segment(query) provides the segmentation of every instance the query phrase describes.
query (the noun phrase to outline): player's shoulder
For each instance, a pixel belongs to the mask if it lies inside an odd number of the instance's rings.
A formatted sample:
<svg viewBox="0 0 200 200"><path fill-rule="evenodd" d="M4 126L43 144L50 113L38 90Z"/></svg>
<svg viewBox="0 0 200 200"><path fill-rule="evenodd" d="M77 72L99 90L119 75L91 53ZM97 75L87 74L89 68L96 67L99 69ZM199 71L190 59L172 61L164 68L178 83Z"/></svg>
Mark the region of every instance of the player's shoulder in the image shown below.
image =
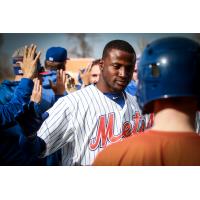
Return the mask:
<svg viewBox="0 0 200 200"><path fill-rule="evenodd" d="M129 102L130 100L130 102L138 105L137 101L137 97L130 94L126 92L125 93L126 97Z"/></svg>
<svg viewBox="0 0 200 200"><path fill-rule="evenodd" d="M128 92L124 91L125 94L128 99L132 99L137 100L136 96L134 95L129 94Z"/></svg>
<svg viewBox="0 0 200 200"><path fill-rule="evenodd" d="M64 96L63 98L67 99L65 100L72 99L76 99L78 102L80 99L80 102L83 98L83 96L87 97L87 98L95 92L95 88L94 85L90 85L81 89L68 94L69 95Z"/></svg>

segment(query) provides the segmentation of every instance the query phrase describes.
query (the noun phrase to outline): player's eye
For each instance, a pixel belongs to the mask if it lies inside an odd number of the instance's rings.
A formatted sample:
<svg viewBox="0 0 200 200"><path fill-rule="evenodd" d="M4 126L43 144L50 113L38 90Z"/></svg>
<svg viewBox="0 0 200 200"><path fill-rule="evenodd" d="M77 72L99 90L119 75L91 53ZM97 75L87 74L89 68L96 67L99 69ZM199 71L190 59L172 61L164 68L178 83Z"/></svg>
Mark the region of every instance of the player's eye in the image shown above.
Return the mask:
<svg viewBox="0 0 200 200"><path fill-rule="evenodd" d="M112 65L115 69L119 69L120 67L120 65L118 64L114 64Z"/></svg>

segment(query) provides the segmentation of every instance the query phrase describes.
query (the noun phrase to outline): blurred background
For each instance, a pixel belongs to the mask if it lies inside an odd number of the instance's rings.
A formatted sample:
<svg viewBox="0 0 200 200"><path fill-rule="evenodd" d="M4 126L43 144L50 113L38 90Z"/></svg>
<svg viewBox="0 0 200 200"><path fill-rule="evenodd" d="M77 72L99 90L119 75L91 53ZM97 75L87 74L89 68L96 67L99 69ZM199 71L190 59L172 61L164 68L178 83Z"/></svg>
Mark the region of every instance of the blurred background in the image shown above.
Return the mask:
<svg viewBox="0 0 200 200"><path fill-rule="evenodd" d="M168 36L181 36L188 37L200 42L200 34L194 33L183 33L185 34L178 33L174 34L166 33L120 33L75 33L23 33L4 33L0 35L0 82L4 79L13 79L12 64L12 55L15 50L26 45L30 45L32 43L36 44L38 48L36 48L42 52L41 58L41 62L43 66L46 51L49 47L56 46L61 46L66 48L68 52L68 56L71 61L67 64L76 70L80 67L77 65L87 64L86 60L93 58L100 58L105 44L111 40L116 39L122 39L127 41L132 44L135 49L137 54L141 54L145 45L155 39ZM76 62L76 66L75 67L74 62ZM81 62L77 62L81 60L82 58Z"/></svg>

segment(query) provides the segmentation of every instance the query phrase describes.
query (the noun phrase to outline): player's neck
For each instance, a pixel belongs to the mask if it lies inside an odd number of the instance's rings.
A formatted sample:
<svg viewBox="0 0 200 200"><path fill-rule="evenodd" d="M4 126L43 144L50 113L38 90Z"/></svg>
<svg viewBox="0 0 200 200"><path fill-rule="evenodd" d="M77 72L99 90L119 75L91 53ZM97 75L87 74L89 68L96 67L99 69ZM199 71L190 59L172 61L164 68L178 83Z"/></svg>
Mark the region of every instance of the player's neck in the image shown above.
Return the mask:
<svg viewBox="0 0 200 200"><path fill-rule="evenodd" d="M176 109L168 107L168 108L163 109L155 111L154 125L152 128L152 130L168 131L187 132L195 132L195 117L196 115L195 108L185 109Z"/></svg>
<svg viewBox="0 0 200 200"><path fill-rule="evenodd" d="M102 80L102 77L100 77L100 80L96 83L96 87L103 93L110 92L106 89L105 85Z"/></svg>

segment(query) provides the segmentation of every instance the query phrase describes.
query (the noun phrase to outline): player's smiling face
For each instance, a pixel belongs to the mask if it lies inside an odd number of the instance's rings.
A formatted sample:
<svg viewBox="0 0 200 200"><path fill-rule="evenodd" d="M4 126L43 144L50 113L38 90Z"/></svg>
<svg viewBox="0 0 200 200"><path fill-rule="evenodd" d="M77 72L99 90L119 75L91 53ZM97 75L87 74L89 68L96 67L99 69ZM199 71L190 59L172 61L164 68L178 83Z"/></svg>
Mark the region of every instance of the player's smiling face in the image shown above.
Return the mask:
<svg viewBox="0 0 200 200"><path fill-rule="evenodd" d="M130 81L132 77L133 71L134 70L135 58L134 54L128 53L128 52L116 49L111 49L103 60L102 67L102 81L104 81L104 92L120 92L124 90Z"/></svg>

